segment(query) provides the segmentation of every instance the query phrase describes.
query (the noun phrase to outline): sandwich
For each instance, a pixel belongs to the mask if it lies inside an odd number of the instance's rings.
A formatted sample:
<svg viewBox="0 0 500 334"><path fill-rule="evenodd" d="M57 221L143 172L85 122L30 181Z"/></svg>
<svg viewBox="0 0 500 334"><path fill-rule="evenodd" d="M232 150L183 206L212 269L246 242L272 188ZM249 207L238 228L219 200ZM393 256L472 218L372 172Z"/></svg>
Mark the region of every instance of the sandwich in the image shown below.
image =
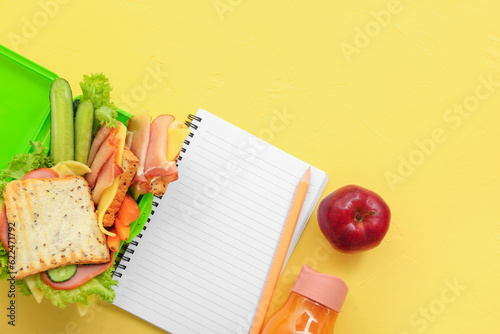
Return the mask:
<svg viewBox="0 0 500 334"><path fill-rule="evenodd" d="M12 181L6 187L4 192L7 220L10 225L14 226L13 232L15 240L14 245L15 260L12 265L12 276L17 280L42 272L69 265L80 264L98 264L110 261L110 254L106 244L105 236L98 228L94 207L87 182L81 177L73 176L62 178L40 178Z"/></svg>

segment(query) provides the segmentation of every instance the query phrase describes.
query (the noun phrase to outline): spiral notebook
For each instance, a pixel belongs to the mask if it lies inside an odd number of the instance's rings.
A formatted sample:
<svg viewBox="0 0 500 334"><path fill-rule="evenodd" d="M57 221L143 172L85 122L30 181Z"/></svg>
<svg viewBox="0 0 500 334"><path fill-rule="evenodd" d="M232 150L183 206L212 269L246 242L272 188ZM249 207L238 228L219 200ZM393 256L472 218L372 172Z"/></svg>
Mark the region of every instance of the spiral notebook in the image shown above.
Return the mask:
<svg viewBox="0 0 500 334"><path fill-rule="evenodd" d="M309 165L212 114L204 110L200 110L186 123L192 128L178 159L179 179L170 184L163 198L155 198L152 212L142 232L130 243L115 272L117 281L115 305L173 334L211 333L216 334L248 333L262 292L297 185ZM328 180L327 174L312 166L309 187L287 257L288 259Z"/></svg>

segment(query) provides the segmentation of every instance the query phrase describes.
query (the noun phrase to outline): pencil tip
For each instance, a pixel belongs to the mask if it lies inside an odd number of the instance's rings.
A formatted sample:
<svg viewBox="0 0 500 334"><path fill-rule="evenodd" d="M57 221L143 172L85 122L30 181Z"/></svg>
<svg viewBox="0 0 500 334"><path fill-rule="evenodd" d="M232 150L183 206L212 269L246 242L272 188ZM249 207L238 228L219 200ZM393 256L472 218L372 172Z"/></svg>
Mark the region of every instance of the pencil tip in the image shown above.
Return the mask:
<svg viewBox="0 0 500 334"><path fill-rule="evenodd" d="M311 169L310 165L303 177L301 181L304 182L309 182L311 170Z"/></svg>

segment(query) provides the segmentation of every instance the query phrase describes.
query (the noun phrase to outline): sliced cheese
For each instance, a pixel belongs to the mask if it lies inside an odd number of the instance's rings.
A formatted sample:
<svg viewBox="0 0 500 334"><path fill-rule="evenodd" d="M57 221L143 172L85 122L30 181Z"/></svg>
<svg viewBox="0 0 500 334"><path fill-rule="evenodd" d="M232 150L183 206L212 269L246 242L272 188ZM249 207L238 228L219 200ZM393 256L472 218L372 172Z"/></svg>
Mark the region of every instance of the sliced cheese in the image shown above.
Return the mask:
<svg viewBox="0 0 500 334"><path fill-rule="evenodd" d="M36 280L35 275L31 275L33 276L28 276L24 278L25 281L27 285L34 297L36 301L40 304L44 297L44 292L41 291L36 285Z"/></svg>
<svg viewBox="0 0 500 334"><path fill-rule="evenodd" d="M89 304L87 305L83 304L79 302L76 303L77 308L81 317L85 316L89 310L94 304L96 301L95 295L91 295L88 299Z"/></svg>
<svg viewBox="0 0 500 334"><path fill-rule="evenodd" d="M102 232L107 235L113 237L117 234L107 231L103 226L103 221L105 213L111 204L118 190L119 182L119 176L115 178L115 179L112 185L105 189L102 194L97 207L99 227ZM127 133L127 128L121 123L119 123L118 127L117 135L119 139L118 147L118 151L116 157L116 162L121 168L123 163L123 155L125 144L126 137Z"/></svg>
<svg viewBox="0 0 500 334"><path fill-rule="evenodd" d="M167 161L173 161L180 151L181 150L185 140L190 133L190 129L184 128L169 128L167 131L168 135L167 148Z"/></svg>

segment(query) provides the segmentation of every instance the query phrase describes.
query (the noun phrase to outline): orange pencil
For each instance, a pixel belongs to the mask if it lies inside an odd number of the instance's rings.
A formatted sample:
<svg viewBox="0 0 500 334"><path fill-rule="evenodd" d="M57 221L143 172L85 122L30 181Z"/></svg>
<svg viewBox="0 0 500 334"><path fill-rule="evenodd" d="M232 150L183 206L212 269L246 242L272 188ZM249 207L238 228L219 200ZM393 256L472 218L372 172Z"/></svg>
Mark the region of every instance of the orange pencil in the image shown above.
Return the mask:
<svg viewBox="0 0 500 334"><path fill-rule="evenodd" d="M249 334L260 334L262 330L263 324L266 317L271 300L284 263L297 222L309 185L311 167L309 167L302 179L300 181L294 196L292 203L273 261L256 313Z"/></svg>

